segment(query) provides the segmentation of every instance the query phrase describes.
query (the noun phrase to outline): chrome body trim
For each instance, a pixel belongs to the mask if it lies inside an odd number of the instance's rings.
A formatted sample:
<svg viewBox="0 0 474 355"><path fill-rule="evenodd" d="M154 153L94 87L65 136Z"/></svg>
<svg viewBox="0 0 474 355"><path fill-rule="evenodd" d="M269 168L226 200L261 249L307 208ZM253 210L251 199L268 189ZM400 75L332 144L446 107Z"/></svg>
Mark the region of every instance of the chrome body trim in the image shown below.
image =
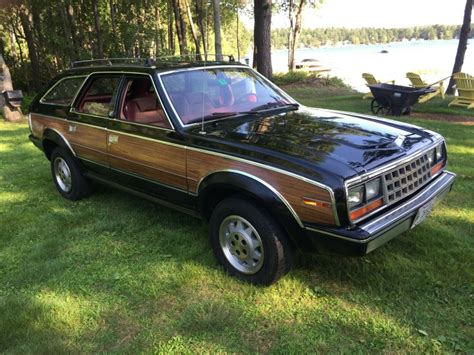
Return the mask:
<svg viewBox="0 0 474 355"><path fill-rule="evenodd" d="M189 150L233 160L255 166L281 174L294 178L323 189L327 191L330 196L332 210L336 225L340 227L340 220L337 211L336 202L333 190L328 186L300 175L271 166L226 154L216 152L179 144L168 142L158 139L156 139L109 129L88 124L76 121L73 123L103 130L108 132L112 132L138 138L172 146L179 147ZM41 114L33 113L34 114L42 117L49 118L66 122L72 122L65 119ZM196 195L192 193L188 191L188 193Z"/></svg>
<svg viewBox="0 0 474 355"><path fill-rule="evenodd" d="M428 146L423 149L408 156L403 157L391 163L374 169L370 171L357 176L350 179L346 180L346 186L350 187L360 182L361 183L367 180L378 176L378 175L391 170L401 164L405 163L422 155L434 148L443 140L442 136L441 138L437 139L432 143Z"/></svg>
<svg viewBox="0 0 474 355"><path fill-rule="evenodd" d="M156 95L158 99L168 121L172 129L157 126L149 125L143 125L143 126L170 131L174 131L175 128L169 116L164 107L163 102L159 94L156 86L155 81L152 75L148 73L128 71L96 71L88 74L86 78L73 100L69 112L71 113L82 114L90 116L99 118L125 122L126 123L133 123L125 120L121 120L116 118L112 118L94 115L79 112L75 110L75 106L77 103L77 96L82 90L84 86L89 80L91 76L101 74L109 74L132 75L144 75L149 77L151 81ZM137 125L142 125L141 123Z"/></svg>
<svg viewBox="0 0 474 355"><path fill-rule="evenodd" d="M391 230L383 231L392 225L396 225L400 221L414 213L425 204L434 199L436 202L440 201L452 186L457 175L451 172L445 171L433 184L426 189L421 191L420 194L407 201L388 213L382 215L373 220L359 226L360 229L366 232L370 235L369 238L363 239L357 239L348 237L332 232L312 227L305 226L306 230L323 234L333 237L360 244L367 243L377 238L382 236ZM382 235L378 235L379 232L383 232Z"/></svg>
<svg viewBox="0 0 474 355"><path fill-rule="evenodd" d="M187 146L186 145L186 149L195 151L207 154L230 159L252 165L259 167L282 174L305 182L315 186L326 190L330 196L334 218L337 226L340 226L340 221L337 212L336 203L334 193L332 189L328 186L313 180L307 178L300 175L271 166L256 162L240 158L233 156L220 153Z"/></svg>
<svg viewBox="0 0 474 355"><path fill-rule="evenodd" d="M202 182L208 177L213 174L222 172L227 173L232 173L242 175L252 179L260 183L272 191L285 205L293 216L300 227L305 228L301 220L288 201L271 185L265 181L258 177L254 175L238 170L227 169L217 170L212 172L201 178L197 186L197 192L199 196L199 189Z"/></svg>
<svg viewBox="0 0 474 355"><path fill-rule="evenodd" d="M51 88L49 88L39 101L40 104L47 105L58 106L67 107L71 105L75 100L78 94L82 89L85 82L88 77L89 76L85 74L83 75L79 75L69 76L62 78L55 83ZM57 86L62 82L66 80L73 79L75 78L84 78L84 79L81 84L78 88L70 103L68 104L61 104L44 102L44 98Z"/></svg>
<svg viewBox="0 0 474 355"><path fill-rule="evenodd" d="M30 114L50 119L61 121L67 123L72 123L85 126L102 130L108 130L104 127L102 127L89 124L81 122L68 120L64 118L57 117L43 114L33 112L33 113Z"/></svg>
<svg viewBox="0 0 474 355"><path fill-rule="evenodd" d="M433 184L429 189L422 190L420 194L415 198L403 204L390 212L371 221L360 226L365 230L371 234L376 233L385 228L393 222L390 219L391 217L399 220L403 218L426 203L431 197L436 198L439 193L453 183L456 177L454 173L445 171L441 177L436 181Z"/></svg>
<svg viewBox="0 0 474 355"><path fill-rule="evenodd" d="M77 154L76 153L69 142L64 136L63 134L54 128L47 127L43 130L42 135L43 137L46 130L51 130L58 134L63 140L69 149L76 158L77 156Z"/></svg>
<svg viewBox="0 0 474 355"><path fill-rule="evenodd" d="M443 137L439 135L438 139L437 139L427 147L411 155L404 157L384 166L376 168L368 172L345 181L344 186L346 196L347 198L349 188L363 183L371 179L380 177L387 172L401 165L417 158L423 155L440 144L440 142L444 142ZM348 220L353 223L357 223L364 220L390 206L387 204L386 197L386 186L383 184L382 188L383 192L382 196L383 200L383 205L380 207L363 216L356 220L352 221L350 217L350 209L346 198L346 207ZM431 181L443 171L441 170L431 177ZM445 167L447 163L447 155L446 160Z"/></svg>
<svg viewBox="0 0 474 355"><path fill-rule="evenodd" d="M155 184L181 192L188 194L189 194L188 191L179 188L166 184L162 183L158 181L147 178L140 175L135 174L119 169L114 168L109 166L110 165L106 165L81 157L77 157L81 160L94 164L104 167L108 168L117 172L125 174L130 176L136 178Z"/></svg>

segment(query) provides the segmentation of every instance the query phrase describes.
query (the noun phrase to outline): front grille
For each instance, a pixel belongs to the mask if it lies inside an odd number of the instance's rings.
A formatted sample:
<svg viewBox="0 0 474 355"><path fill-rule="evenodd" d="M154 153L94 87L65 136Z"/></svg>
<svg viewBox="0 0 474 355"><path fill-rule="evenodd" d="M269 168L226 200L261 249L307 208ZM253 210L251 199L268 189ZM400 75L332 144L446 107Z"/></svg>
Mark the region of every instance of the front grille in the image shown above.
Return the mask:
<svg viewBox="0 0 474 355"><path fill-rule="evenodd" d="M383 175L385 180L387 203L389 205L394 203L413 193L419 189L429 181L431 177L431 168L427 153L399 166Z"/></svg>

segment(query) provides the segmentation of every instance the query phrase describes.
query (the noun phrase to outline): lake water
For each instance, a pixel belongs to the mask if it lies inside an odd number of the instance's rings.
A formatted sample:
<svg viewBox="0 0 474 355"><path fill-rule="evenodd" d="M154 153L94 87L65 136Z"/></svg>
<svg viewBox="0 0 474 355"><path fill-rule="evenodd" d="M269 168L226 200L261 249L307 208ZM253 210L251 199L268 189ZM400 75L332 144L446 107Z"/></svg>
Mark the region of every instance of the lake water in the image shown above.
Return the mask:
<svg viewBox="0 0 474 355"><path fill-rule="evenodd" d="M430 83L443 78L451 74L458 44L458 40L434 40L432 41L416 41L371 45L348 45L330 48L314 48L297 49L296 54L297 61L307 58L318 59L323 65L332 68L330 75L339 77L355 89L364 92L368 90L361 76L363 72L372 73L380 81L396 80L396 84L403 85L410 84L406 78L406 72L413 71L418 72L426 82ZM282 72L287 71L287 50L272 51L273 72ZM474 39L469 40L462 71L474 75ZM379 53L383 50L389 53Z"/></svg>

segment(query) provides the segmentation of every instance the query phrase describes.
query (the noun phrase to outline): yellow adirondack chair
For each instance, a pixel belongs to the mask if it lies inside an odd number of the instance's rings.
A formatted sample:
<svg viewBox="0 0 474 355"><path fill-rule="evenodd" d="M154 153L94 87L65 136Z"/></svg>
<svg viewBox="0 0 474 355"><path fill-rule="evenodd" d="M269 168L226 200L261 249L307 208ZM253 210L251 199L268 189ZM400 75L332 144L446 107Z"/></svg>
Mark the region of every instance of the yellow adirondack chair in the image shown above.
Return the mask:
<svg viewBox="0 0 474 355"><path fill-rule="evenodd" d="M368 73L363 73L362 76L362 78L366 80L366 86L380 83L372 74ZM368 93L363 95L362 99L374 98L371 92ZM389 83L393 84L396 82L393 80L386 82Z"/></svg>
<svg viewBox="0 0 474 355"><path fill-rule="evenodd" d="M458 96L451 102L450 102L448 106L454 105L467 107L469 109L474 108L474 77L466 73L460 73L455 73L453 76L455 82L455 86L458 92Z"/></svg>
<svg viewBox="0 0 474 355"><path fill-rule="evenodd" d="M444 99L444 87L443 80L440 80L432 85L431 87L435 89L436 89L436 91L420 96L418 100L419 103L423 103L429 100L438 95L441 95L442 99ZM410 80L411 84L412 87L417 88L423 88L428 86L428 84L424 81L421 78L418 74L412 72L408 72L407 74L406 72L406 77Z"/></svg>

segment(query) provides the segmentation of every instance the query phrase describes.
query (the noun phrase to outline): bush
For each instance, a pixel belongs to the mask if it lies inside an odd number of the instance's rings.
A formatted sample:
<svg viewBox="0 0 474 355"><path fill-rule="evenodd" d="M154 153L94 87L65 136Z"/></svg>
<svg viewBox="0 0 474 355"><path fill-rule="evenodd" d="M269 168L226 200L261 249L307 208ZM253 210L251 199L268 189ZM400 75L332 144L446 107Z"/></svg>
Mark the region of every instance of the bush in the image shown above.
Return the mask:
<svg viewBox="0 0 474 355"><path fill-rule="evenodd" d="M286 85L305 82L306 81L310 78L315 79L316 77L315 73L312 73L304 71L288 71L290 72L282 73L277 73L273 74L272 79L273 82L278 85Z"/></svg>
<svg viewBox="0 0 474 355"><path fill-rule="evenodd" d="M292 71L284 73L277 73L273 74L272 80L275 84L280 85L291 85L296 84L313 86L320 87L322 86L329 87L345 88L350 89L348 85L344 83L342 79L334 76L325 75L321 73L313 72L303 71L297 70L299 71Z"/></svg>

